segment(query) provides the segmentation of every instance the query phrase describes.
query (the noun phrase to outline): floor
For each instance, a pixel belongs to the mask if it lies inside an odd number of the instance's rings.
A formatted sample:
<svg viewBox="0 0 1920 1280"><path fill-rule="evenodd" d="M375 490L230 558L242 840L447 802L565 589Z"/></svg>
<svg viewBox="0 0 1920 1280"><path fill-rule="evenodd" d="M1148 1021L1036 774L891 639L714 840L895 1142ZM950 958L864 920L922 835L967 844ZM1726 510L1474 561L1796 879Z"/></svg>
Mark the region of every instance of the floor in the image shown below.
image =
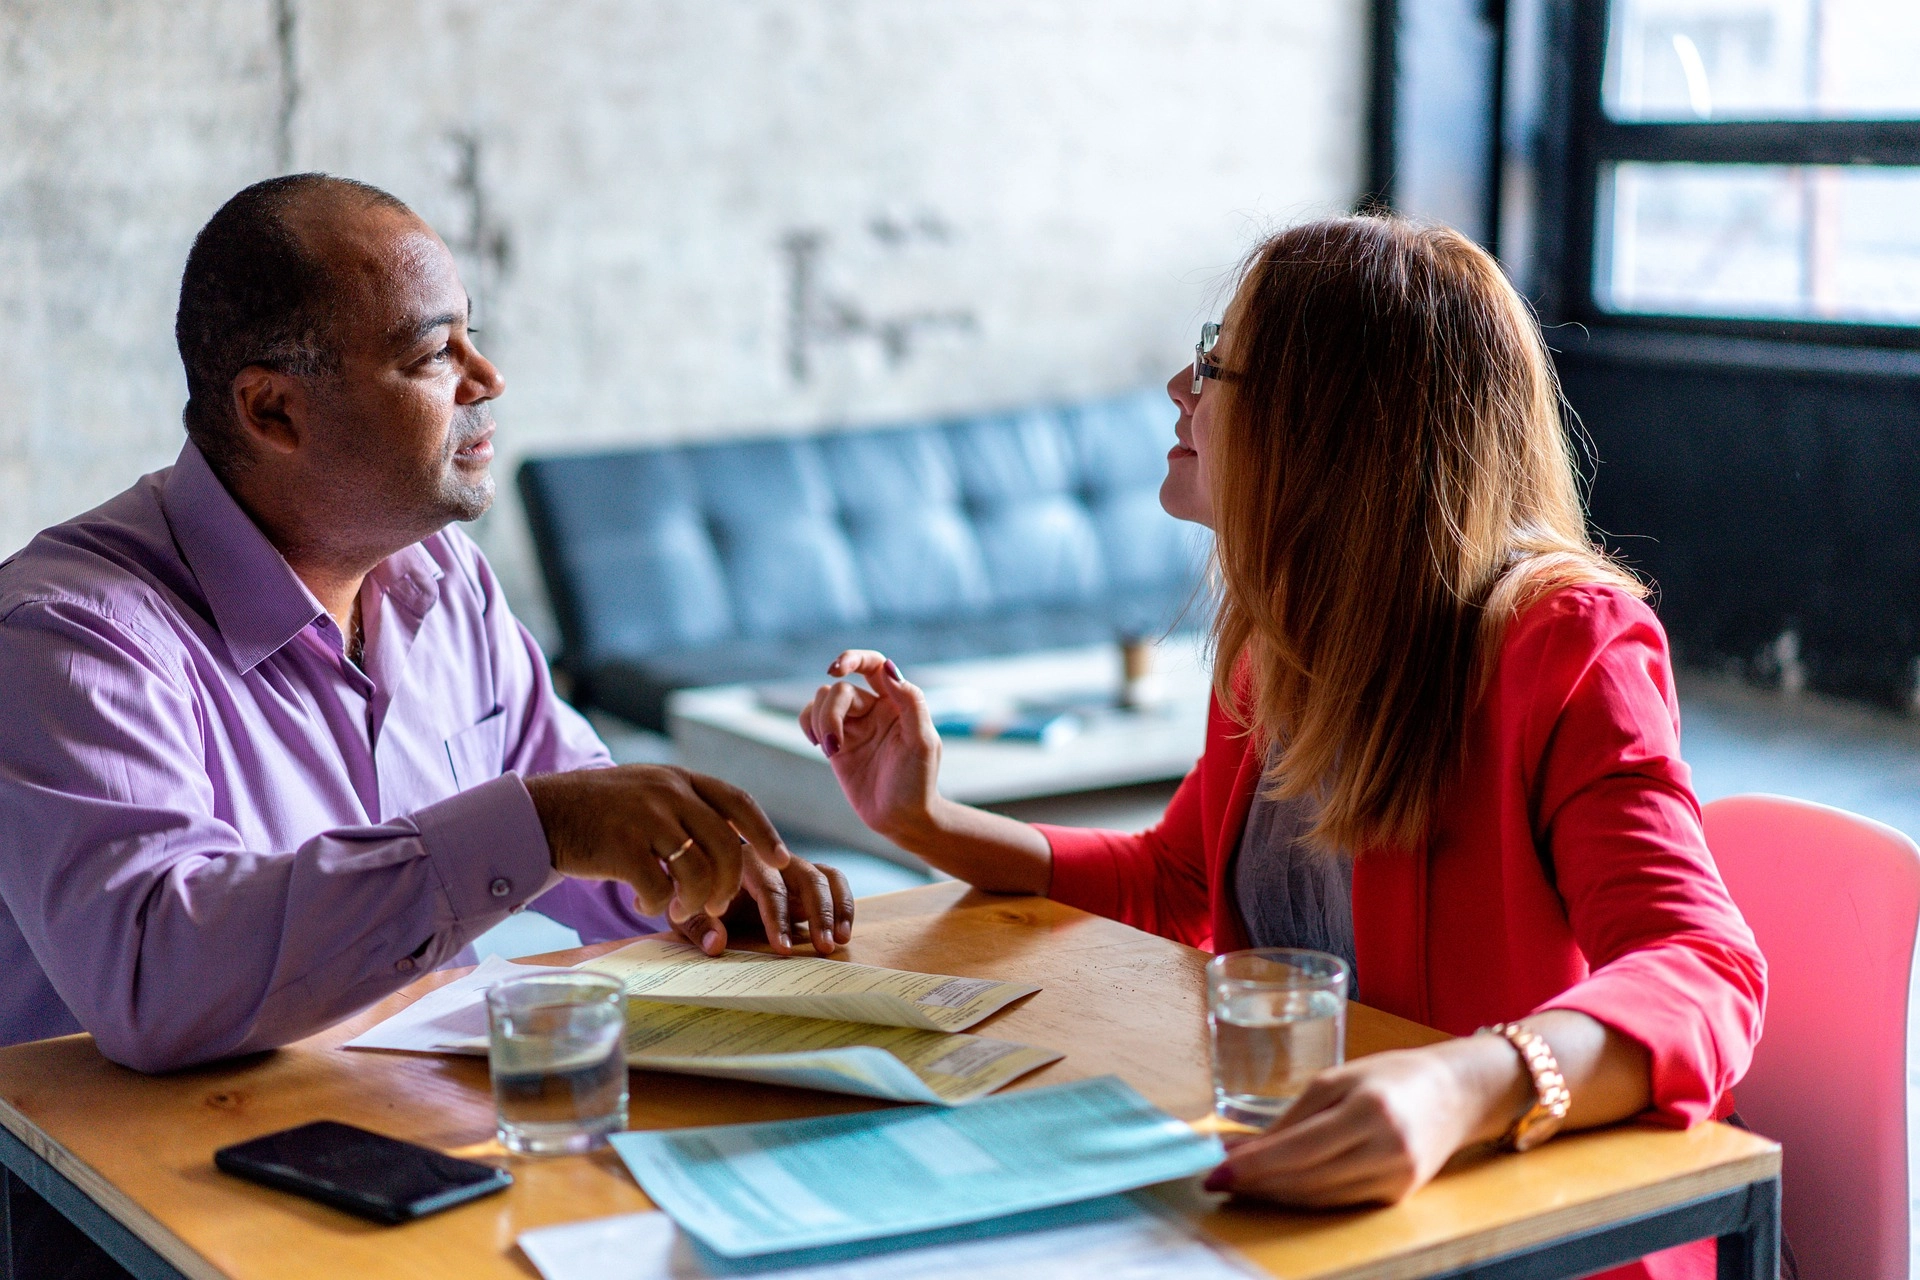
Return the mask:
<svg viewBox="0 0 1920 1280"><path fill-rule="evenodd" d="M1848 809L1920 838L1920 720L1810 694L1789 697L1711 676L1688 674L1681 677L1683 754L1693 768L1695 788L1703 801L1745 792L1786 794ZM1173 790L1169 783L1002 805L1002 811L1027 820L1136 830L1153 822ZM826 847L795 837L788 842L802 856L830 860L848 875L858 897L926 883L928 875L868 854ZM529 911L512 918L475 942L479 953L518 956L578 945L574 931ZM671 760L672 744L656 735L639 733L615 720L596 722L617 758L624 762Z"/></svg>

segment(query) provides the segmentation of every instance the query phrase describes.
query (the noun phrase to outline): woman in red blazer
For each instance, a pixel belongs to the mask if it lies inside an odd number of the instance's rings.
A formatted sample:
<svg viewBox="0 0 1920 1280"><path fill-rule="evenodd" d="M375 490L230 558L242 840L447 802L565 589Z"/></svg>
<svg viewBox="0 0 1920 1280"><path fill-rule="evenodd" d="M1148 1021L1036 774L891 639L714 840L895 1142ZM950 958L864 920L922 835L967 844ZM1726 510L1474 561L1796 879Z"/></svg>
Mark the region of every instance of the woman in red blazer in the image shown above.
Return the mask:
<svg viewBox="0 0 1920 1280"><path fill-rule="evenodd" d="M1487 1141L1525 1146L1558 1128L1601 1125L1643 1113L1679 1126L1724 1113L1761 1030L1765 963L1713 866L1678 743L1678 716L1665 637L1638 584L1589 542L1550 363L1531 315L1487 254L1453 232L1357 217L1312 224L1278 234L1253 254L1225 319L1168 387L1180 413L1161 502L1175 515L1212 526L1219 583L1216 685L1205 752L1157 826L1138 834L1032 826L949 802L936 792L940 744L921 694L878 652L843 653L829 674L865 676L872 692L842 681L823 688L800 718L866 822L935 866L986 889L1043 894L1215 952L1249 945L1247 894L1265 887L1236 874L1236 861L1271 857L1246 836L1254 803L1288 806L1291 856L1350 860L1351 937L1359 1000L1458 1036L1428 1048L1372 1055L1321 1073L1270 1130L1234 1145L1208 1185L1294 1204L1331 1206L1399 1199L1424 1183L1461 1147ZM1711 1241L1622 1267L1617 1276L1711 1276Z"/></svg>

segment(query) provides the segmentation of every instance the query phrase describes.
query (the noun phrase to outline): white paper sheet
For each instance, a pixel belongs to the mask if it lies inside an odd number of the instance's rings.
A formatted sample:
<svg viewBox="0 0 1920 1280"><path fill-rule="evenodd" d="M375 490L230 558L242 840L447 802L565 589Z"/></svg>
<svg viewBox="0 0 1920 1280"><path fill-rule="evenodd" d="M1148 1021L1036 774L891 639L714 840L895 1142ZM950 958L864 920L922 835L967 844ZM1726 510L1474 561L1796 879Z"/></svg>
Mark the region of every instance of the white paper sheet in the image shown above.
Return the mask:
<svg viewBox="0 0 1920 1280"><path fill-rule="evenodd" d="M639 1001L628 1010L627 1059L633 1067L725 1079L735 1079L907 1102L953 1105L984 1096L1062 1056L1059 1052L975 1036ZM489 1049L484 991L492 984L526 974L573 970L517 964L492 955L473 972L426 995L345 1045L349 1048L485 1056Z"/></svg>
<svg viewBox="0 0 1920 1280"><path fill-rule="evenodd" d="M761 1259L723 1259L702 1249L660 1212L639 1213L539 1229L520 1235L518 1243L545 1280L720 1280L749 1276L761 1280L1089 1280L1247 1280L1264 1275L1240 1259L1201 1240L1181 1223L1123 1197L979 1225L904 1248L827 1250Z"/></svg>
<svg viewBox="0 0 1920 1280"><path fill-rule="evenodd" d="M572 972L566 967L523 965L490 955L472 972L425 995L391 1017L346 1043L344 1047L435 1053L485 1054L488 1023L484 994L487 988L506 979L544 972Z"/></svg>

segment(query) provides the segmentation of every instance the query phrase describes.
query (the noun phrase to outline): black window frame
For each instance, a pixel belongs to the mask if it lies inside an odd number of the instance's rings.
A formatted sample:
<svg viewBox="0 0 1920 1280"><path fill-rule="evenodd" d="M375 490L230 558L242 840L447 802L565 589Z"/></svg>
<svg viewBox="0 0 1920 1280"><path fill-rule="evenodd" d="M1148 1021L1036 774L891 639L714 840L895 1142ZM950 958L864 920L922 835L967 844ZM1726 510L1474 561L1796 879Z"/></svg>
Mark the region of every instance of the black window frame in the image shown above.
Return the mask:
<svg viewBox="0 0 1920 1280"><path fill-rule="evenodd" d="M1570 0L1567 55L1558 65L1568 81L1563 101L1568 112L1566 188L1557 317L1611 330L1776 339L1808 344L1920 349L1920 327L1845 320L1783 319L1612 311L1599 306L1594 285L1598 256L1600 174L1607 165L1621 161L1920 167L1920 120L1846 120L1631 122L1613 120L1605 111L1603 91L1611 0Z"/></svg>

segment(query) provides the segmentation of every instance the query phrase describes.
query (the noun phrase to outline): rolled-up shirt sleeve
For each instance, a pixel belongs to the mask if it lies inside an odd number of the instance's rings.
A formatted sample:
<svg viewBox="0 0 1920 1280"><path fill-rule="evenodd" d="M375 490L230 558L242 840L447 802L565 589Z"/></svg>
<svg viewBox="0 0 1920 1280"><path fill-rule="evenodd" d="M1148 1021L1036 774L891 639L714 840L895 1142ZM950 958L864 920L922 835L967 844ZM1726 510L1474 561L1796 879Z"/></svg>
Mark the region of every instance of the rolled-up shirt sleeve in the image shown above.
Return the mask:
<svg viewBox="0 0 1920 1280"><path fill-rule="evenodd" d="M0 626L0 671L5 671L11 709L0 721L0 846L17 852L0 861L0 894L59 996L110 1058L140 1070L164 1070L287 1043L329 1025L413 980L557 881L530 796L511 773L391 822L327 830L290 849L252 850L217 812L204 718L185 673L140 625L55 601L18 608Z"/></svg>

